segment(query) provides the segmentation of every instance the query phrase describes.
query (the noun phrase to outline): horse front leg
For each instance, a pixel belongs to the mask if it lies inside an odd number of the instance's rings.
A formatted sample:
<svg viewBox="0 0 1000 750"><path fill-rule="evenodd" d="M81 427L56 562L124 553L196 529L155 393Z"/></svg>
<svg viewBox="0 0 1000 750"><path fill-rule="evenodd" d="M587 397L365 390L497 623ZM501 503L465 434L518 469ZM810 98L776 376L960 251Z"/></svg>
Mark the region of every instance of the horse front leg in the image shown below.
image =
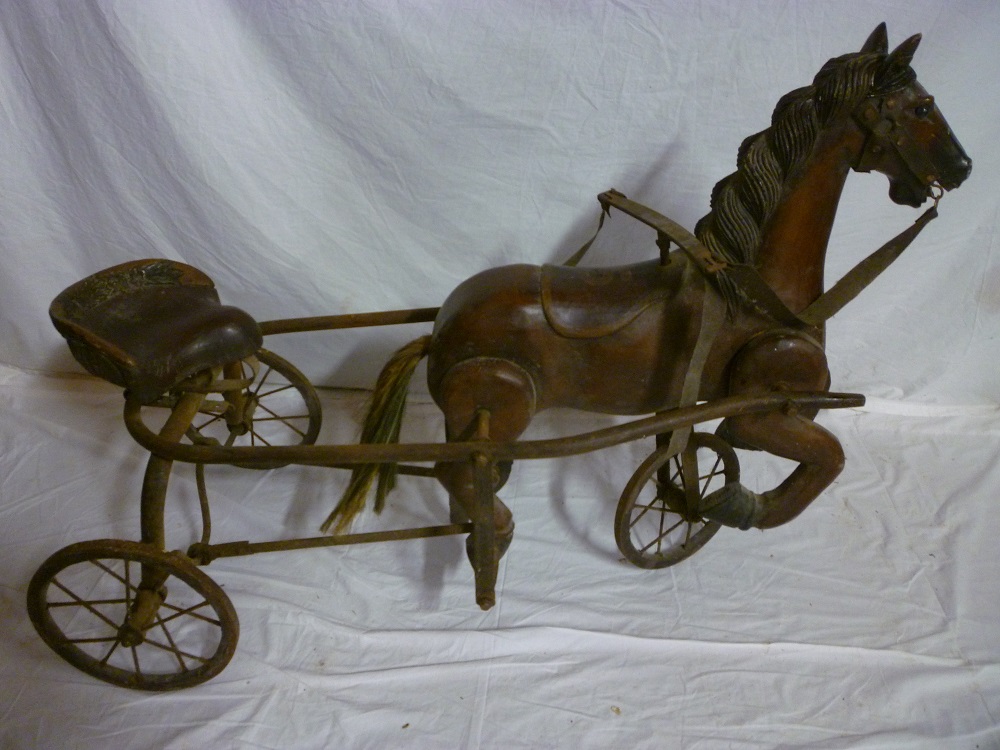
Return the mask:
<svg viewBox="0 0 1000 750"><path fill-rule="evenodd" d="M800 463L778 487L761 494L754 493L741 485L727 485L706 498L701 512L704 517L738 528L771 528L786 523L800 514L839 475L844 465L844 451L838 439L830 432L802 414L771 413L760 415L747 415L726 420L726 434L747 445Z"/></svg>
<svg viewBox="0 0 1000 750"><path fill-rule="evenodd" d="M762 494L755 493L737 483L730 484L706 497L700 511L705 518L738 528L770 528L786 523L800 514L842 471L845 461L843 447L834 435L813 421L816 412L781 411L772 413L743 415L725 419L719 433L735 446L761 450L797 462L798 466L779 486ZM729 389L732 394L751 394L778 390L819 391L829 388L829 374L823 348L810 337L790 331L775 331L755 338L740 351L731 366Z"/></svg>

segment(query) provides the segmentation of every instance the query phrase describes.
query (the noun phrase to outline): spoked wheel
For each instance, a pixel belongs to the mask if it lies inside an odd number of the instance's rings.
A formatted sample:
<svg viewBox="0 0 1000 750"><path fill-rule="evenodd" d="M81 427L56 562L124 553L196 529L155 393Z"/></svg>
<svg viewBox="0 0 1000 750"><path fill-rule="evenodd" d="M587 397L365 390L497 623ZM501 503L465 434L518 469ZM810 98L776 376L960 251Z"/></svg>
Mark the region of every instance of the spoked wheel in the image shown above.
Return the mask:
<svg viewBox="0 0 1000 750"><path fill-rule="evenodd" d="M120 540L96 540L69 545L46 559L29 584L27 603L31 620L43 640L66 661L88 674L115 685L141 690L162 691L189 687L204 682L222 671L233 655L239 635L238 621L232 603L219 586L180 554L163 552L144 544Z"/></svg>
<svg viewBox="0 0 1000 750"><path fill-rule="evenodd" d="M739 480L739 464L734 451L724 440L712 434L692 433L687 446L680 454L674 453L665 446L655 451L637 470L624 489L615 517L615 538L620 551L630 562L641 568L650 569L668 567L685 559L696 552L710 540L720 528L719 523L702 519L697 513L699 500L725 484Z"/></svg>
<svg viewBox="0 0 1000 750"><path fill-rule="evenodd" d="M321 406L315 389L302 373L288 361L265 349L260 349L256 356L261 366L250 384L237 398L214 395L206 399L202 407L202 413L190 427L189 436L193 441L239 446L278 446L315 444L321 425ZM235 464L244 468L271 469L286 465L281 462L256 462L245 464ZM244 361L241 365L243 377L251 378L254 374L250 365Z"/></svg>

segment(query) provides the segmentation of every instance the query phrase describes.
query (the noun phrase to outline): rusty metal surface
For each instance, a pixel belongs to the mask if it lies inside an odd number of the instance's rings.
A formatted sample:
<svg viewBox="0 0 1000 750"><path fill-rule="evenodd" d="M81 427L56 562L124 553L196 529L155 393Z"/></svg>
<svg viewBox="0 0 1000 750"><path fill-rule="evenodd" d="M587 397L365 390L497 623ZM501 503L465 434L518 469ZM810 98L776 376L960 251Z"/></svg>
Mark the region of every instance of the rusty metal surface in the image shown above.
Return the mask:
<svg viewBox="0 0 1000 750"><path fill-rule="evenodd" d="M94 540L69 545L50 556L39 568L29 584L27 602L29 616L44 641L69 663L88 674L115 685L139 690L162 691L190 687L211 679L227 665L235 651L240 629L234 607L222 588L183 555L162 551L151 545L122 540ZM146 586L145 579L156 577L156 586ZM159 608L166 608L168 615L156 616Z"/></svg>
<svg viewBox="0 0 1000 750"><path fill-rule="evenodd" d="M259 542L241 541L211 544L202 542L191 545L187 552L188 556L200 564L209 564L212 560L224 557L236 557L268 552L289 551L406 540L432 538L471 533L474 525L470 522L417 528L345 534Z"/></svg>
<svg viewBox="0 0 1000 750"><path fill-rule="evenodd" d="M282 319L260 322L259 326L263 335L321 331L427 322L433 322L439 310L437 307L390 311Z"/></svg>
<svg viewBox="0 0 1000 750"><path fill-rule="evenodd" d="M672 410L624 424L563 438L504 442L476 441L445 443L357 444L244 447L188 445L163 439L146 426L141 415L142 404L126 400L124 414L125 424L134 439L153 454L167 459L195 463L220 464L244 464L277 462L322 466L411 461L416 462L459 462L469 460L478 452L495 461L554 458L569 456L610 447L625 442L649 437L700 422L732 416L787 410L855 408L865 405L863 394L818 393L776 393L751 396L732 396L689 407Z"/></svg>

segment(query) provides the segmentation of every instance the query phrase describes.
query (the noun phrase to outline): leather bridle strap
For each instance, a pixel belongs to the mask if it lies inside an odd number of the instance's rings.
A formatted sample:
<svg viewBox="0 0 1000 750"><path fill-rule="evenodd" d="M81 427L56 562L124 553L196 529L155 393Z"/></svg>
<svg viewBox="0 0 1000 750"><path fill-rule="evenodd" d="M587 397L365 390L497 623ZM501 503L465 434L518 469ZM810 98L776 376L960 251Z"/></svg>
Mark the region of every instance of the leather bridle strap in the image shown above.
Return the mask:
<svg viewBox="0 0 1000 750"><path fill-rule="evenodd" d="M835 284L797 316L807 325L819 326L839 311L869 285L900 256L929 222L938 216L937 209L939 195L933 205L922 214L915 222L856 265Z"/></svg>
<svg viewBox="0 0 1000 750"><path fill-rule="evenodd" d="M841 309L879 276L912 242L928 223L937 216L937 205L941 196L940 191L934 195L934 205L924 212L916 221L863 260L800 314L791 311L764 280L757 269L751 265L731 263L716 256L688 230L653 209L631 200L616 190L609 190L597 196L602 209L598 233L612 206L658 231L657 245L665 252L671 241L679 246L707 278L714 279L717 274L724 273L737 287L742 295L752 306L780 323L793 327L817 327ZM596 234L571 259L573 266L580 260L596 238Z"/></svg>
<svg viewBox="0 0 1000 750"><path fill-rule="evenodd" d="M916 180L928 188L936 183L940 176L926 149L919 146L907 130L899 125L893 113L894 99L891 93L877 101L867 100L854 115L856 123L868 134L855 168L858 172L872 172L884 150L891 150L896 153Z"/></svg>

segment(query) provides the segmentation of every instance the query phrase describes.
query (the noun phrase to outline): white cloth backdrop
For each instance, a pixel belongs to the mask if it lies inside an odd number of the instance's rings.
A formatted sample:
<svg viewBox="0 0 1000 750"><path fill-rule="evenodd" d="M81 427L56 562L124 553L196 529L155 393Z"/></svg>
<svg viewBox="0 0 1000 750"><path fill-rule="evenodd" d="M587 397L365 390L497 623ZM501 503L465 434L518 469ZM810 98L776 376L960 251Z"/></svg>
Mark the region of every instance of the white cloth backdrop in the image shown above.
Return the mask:
<svg viewBox="0 0 1000 750"><path fill-rule="evenodd" d="M0 747L268 747L999 748L1000 739L1000 579L998 490L1000 263L998 251L1000 7L994 0L772 2L628 0L617 2L375 2L7 0L0 3L0 411L0 619ZM478 611L461 540L446 539L216 561L207 570L231 595L241 620L242 638L231 666L206 685L172 694L142 695L102 684L60 661L36 636L23 609L27 580L45 557L73 540L136 537L143 452L124 434L117 388L83 377L47 318L47 304L65 285L107 266L141 257L167 257L193 264L213 277L223 298L260 319L434 306L463 278L498 263L562 261L594 230L597 193L612 186L691 227L706 212L711 185L733 170L740 140L765 127L780 95L808 83L826 59L856 49L883 19L893 44L922 31L914 66L975 163L971 179L942 202L941 215L894 267L830 324L828 346L835 388L868 394L868 407L821 417L843 440L849 461L841 478L799 520L768 533L723 531L698 555L671 570L644 572L619 561L610 527L617 495L650 446L632 445L573 459L517 465L504 494L518 519L517 537L502 564L496 608ZM221 469L209 471L220 540L313 535L344 482L339 472L295 468L263 473ZM368 387L390 351L424 329L405 328L287 336L267 342L321 385ZM827 277L834 279L917 215L888 201L884 177L864 175L849 180L832 239ZM445 501L432 482L406 481L376 528L444 521ZM585 262L599 266L643 260L655 253L650 233L618 214ZM172 488L168 531L175 547L188 544L195 513L193 471L179 466ZM323 441L354 440L360 394L328 390ZM564 435L608 424L608 419L566 412L542 415L532 434ZM438 411L417 393L406 436L441 439ZM743 470L762 490L788 467L750 454Z"/></svg>

